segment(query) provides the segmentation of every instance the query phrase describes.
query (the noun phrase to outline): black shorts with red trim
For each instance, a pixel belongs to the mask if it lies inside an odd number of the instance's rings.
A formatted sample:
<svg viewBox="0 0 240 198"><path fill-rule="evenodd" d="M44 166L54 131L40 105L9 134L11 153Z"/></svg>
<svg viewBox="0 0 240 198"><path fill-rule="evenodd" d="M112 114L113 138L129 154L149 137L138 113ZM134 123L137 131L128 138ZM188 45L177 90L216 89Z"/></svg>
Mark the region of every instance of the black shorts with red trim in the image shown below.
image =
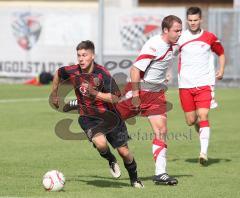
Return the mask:
<svg viewBox="0 0 240 198"><path fill-rule="evenodd" d="M106 111L106 112L96 115L90 115L80 116L78 120L79 124L86 134L89 140L90 140L91 142L93 137L98 135L99 134L104 134L106 137L108 141L112 146L113 148L117 148L127 144L127 142L129 139L127 128L125 124L125 123L116 112L112 111Z"/></svg>

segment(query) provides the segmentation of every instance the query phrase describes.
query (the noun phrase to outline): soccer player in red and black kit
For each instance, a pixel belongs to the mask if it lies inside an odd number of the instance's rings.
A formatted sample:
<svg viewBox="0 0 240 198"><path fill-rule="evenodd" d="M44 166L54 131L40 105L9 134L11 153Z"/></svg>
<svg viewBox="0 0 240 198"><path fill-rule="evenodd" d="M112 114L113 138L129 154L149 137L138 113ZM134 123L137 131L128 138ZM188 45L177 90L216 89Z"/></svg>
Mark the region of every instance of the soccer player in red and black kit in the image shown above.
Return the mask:
<svg viewBox="0 0 240 198"><path fill-rule="evenodd" d="M119 102L120 92L116 83L107 70L103 66L99 65L94 62L95 52L95 48L93 42L86 40L79 43L76 49L77 53L78 65L65 66L58 69L54 76L52 94L51 93L52 102L57 109L59 106L59 101L58 90L61 82L67 80L68 80L73 87L76 95L79 106L79 123L89 139L94 145L102 157L108 160L111 174L116 178L120 177L121 174L119 166L115 157L111 152L109 147L107 141L111 144L114 149L115 147L122 158L129 175L131 184L133 187L140 188L144 187L137 174L137 165L132 154L130 152L127 144L128 138L128 134L126 126L124 122L120 117L115 107L115 103Z"/></svg>

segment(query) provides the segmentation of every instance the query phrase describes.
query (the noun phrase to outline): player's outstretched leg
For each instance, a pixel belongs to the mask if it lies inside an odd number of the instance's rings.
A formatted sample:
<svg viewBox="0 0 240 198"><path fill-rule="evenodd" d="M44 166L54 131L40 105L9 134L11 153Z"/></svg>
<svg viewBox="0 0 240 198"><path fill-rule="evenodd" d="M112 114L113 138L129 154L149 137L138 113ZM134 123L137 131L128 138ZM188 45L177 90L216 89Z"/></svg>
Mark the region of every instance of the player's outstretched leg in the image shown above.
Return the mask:
<svg viewBox="0 0 240 198"><path fill-rule="evenodd" d="M125 167L128 172L130 180L130 182L131 186L135 188L143 188L144 186L140 179L138 177L137 168L137 164L132 154L131 154L127 145L123 145L125 146L118 147L117 150L120 156L122 157L124 164Z"/></svg>
<svg viewBox="0 0 240 198"><path fill-rule="evenodd" d="M128 163L124 162L124 165L128 172L130 179L131 186L135 188L144 188L144 186L140 179L138 178L137 169L137 165L135 159L134 161L134 157L132 161L133 162Z"/></svg>
<svg viewBox="0 0 240 198"><path fill-rule="evenodd" d="M119 178L121 175L121 173L119 165L117 163L116 157L114 156L110 150L110 149L107 143L106 137L102 134L97 134L99 135L95 135L92 139L92 141L94 145L97 149L99 153L104 159L108 160L110 171L110 172L114 178Z"/></svg>
<svg viewBox="0 0 240 198"><path fill-rule="evenodd" d="M155 163L156 168L155 172L155 176L153 177L153 181L155 184L170 185L177 185L178 181L174 178L169 176L166 172L166 158L167 146L162 140L154 139L153 142L153 152Z"/></svg>
<svg viewBox="0 0 240 198"><path fill-rule="evenodd" d="M102 152L103 151L99 152L102 157L108 160L109 164L110 171L111 175L115 178L119 178L121 175L121 171L119 166L115 157L111 152L109 146L106 151Z"/></svg>
<svg viewBox="0 0 240 198"><path fill-rule="evenodd" d="M199 163L204 166L207 166L208 160L207 154L209 142L210 134L210 129L208 120L204 120L206 121L200 121L199 123L200 127L199 132L199 136L201 149L199 157Z"/></svg>

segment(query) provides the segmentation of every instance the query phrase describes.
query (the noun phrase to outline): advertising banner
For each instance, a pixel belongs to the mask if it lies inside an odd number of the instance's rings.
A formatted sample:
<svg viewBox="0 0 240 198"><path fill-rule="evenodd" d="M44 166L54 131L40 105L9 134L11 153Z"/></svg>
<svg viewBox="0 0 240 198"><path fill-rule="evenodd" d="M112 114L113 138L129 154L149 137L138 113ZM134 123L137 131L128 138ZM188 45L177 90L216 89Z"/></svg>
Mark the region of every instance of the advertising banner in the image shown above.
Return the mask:
<svg viewBox="0 0 240 198"><path fill-rule="evenodd" d="M53 73L58 68L62 66L76 63L76 47L79 42L83 40L91 40L94 42L97 50L98 40L97 20L98 14L96 8L82 8L78 7L69 9L70 8L58 7L54 8L50 7L40 7L35 6L31 7L6 7L2 6L0 9L0 24L1 28L0 41L1 45L0 50L0 76L9 77L33 77L44 71ZM104 16L104 64L107 67L111 66L110 70L113 74L119 72L128 73L128 64L134 60L142 46L151 36L161 33L161 23L163 18L169 14L173 14L178 16L184 20L185 12L185 8L132 8L124 9L106 8Z"/></svg>

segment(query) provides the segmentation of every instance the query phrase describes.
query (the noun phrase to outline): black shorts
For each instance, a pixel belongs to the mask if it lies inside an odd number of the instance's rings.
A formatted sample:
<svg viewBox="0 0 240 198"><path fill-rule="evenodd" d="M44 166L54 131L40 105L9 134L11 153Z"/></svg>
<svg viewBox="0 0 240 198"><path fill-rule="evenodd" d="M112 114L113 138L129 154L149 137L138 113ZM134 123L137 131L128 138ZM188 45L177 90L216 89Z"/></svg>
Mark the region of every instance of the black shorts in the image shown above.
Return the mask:
<svg viewBox="0 0 240 198"><path fill-rule="evenodd" d="M117 113L108 111L108 112L103 113L95 116L80 116L78 120L79 124L86 134L89 140L92 141L92 139L95 135L99 133L103 133L106 137L108 141L112 146L113 148L117 148L127 144L127 142L129 138L127 128L124 121L123 121Z"/></svg>

